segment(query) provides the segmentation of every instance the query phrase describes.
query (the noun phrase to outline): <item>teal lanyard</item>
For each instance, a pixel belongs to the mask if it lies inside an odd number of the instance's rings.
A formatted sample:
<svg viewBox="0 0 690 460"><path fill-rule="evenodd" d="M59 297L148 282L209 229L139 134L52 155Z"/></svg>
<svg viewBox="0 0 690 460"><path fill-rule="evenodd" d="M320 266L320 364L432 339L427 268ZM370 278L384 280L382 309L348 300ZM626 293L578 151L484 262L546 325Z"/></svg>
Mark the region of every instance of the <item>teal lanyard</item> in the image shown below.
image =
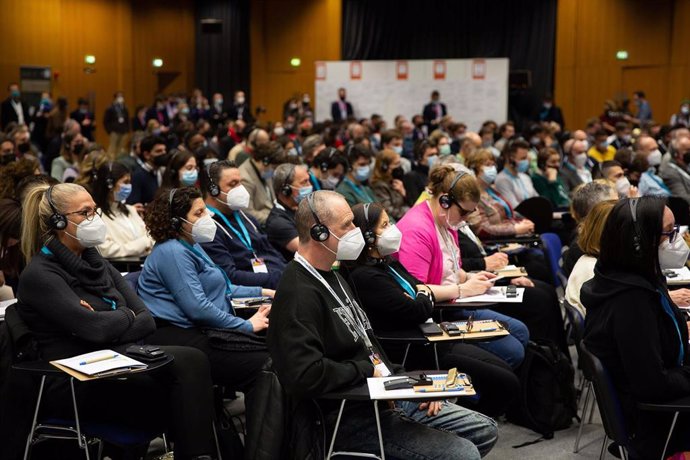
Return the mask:
<svg viewBox="0 0 690 460"><path fill-rule="evenodd" d="M660 291L659 293L661 297L662 306L664 310L671 318L675 326L679 341L679 352L678 356L677 361L678 366L683 366L684 358L684 347L682 337L677 320L672 308L665 295Z"/></svg>
<svg viewBox="0 0 690 460"><path fill-rule="evenodd" d="M664 184L662 180L658 178L653 174L649 171L646 171L645 174L646 174L656 183L665 191L670 194L670 191L668 187Z"/></svg>
<svg viewBox="0 0 690 460"><path fill-rule="evenodd" d="M359 196L365 203L374 202L375 200L361 187L356 184L346 177L343 182L347 183L354 190L355 194Z"/></svg>
<svg viewBox="0 0 690 460"><path fill-rule="evenodd" d="M512 219L513 215L512 209L511 209L510 205L506 202L497 194L489 187L487 189L487 193L505 209L506 215L508 219Z"/></svg>
<svg viewBox="0 0 690 460"><path fill-rule="evenodd" d="M321 190L321 185L320 187L319 181L315 176L312 171L309 171L310 181L312 184L315 191L317 191Z"/></svg>
<svg viewBox="0 0 690 460"><path fill-rule="evenodd" d="M387 266L388 270L392 273L393 277L404 290L413 298L417 295L415 290L410 283L406 280L396 271L390 266Z"/></svg>
<svg viewBox="0 0 690 460"><path fill-rule="evenodd" d="M207 205L207 208L222 219L225 224L240 240L247 248L249 251L254 252L251 242L251 239L246 228L239 215L239 211L234 211L233 214L242 232L241 233L235 228L231 225L229 221L225 215L215 208Z"/></svg>
<svg viewBox="0 0 690 460"><path fill-rule="evenodd" d="M181 244L203 260L207 264L212 267L218 269L222 274L225 280L226 284L226 295L230 295L232 292L232 288L233 286L228 276L224 270L205 256L195 248L187 242L183 240L178 240Z"/></svg>

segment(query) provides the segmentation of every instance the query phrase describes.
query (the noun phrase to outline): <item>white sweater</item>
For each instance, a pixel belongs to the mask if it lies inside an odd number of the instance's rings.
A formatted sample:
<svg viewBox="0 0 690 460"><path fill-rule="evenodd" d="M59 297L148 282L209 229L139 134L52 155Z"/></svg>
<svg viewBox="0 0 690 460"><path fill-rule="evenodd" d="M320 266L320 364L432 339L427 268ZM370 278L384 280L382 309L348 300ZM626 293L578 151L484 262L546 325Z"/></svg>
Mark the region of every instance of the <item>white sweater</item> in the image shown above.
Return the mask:
<svg viewBox="0 0 690 460"><path fill-rule="evenodd" d="M132 205L126 205L130 215L124 215L118 208L115 202L111 207L112 213L112 218L105 215L102 216L107 228L106 241L101 245L97 247L104 258L139 257L145 256L149 254L154 243L153 239L148 234L144 222Z"/></svg>
<svg viewBox="0 0 690 460"><path fill-rule="evenodd" d="M584 283L590 280L594 277L594 269L597 259L591 256L586 255L582 255L576 263L568 279L565 294L565 298L567 302L579 310L583 318L586 316L586 309L582 304L580 300L580 291Z"/></svg>

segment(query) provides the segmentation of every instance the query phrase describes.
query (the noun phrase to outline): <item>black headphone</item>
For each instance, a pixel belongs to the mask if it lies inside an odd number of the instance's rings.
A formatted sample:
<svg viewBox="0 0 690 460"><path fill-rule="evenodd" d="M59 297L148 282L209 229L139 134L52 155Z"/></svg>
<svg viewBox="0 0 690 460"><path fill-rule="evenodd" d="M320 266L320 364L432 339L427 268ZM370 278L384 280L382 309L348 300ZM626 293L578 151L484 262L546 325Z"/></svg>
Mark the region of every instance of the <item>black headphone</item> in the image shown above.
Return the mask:
<svg viewBox="0 0 690 460"><path fill-rule="evenodd" d="M267 167L268 166L271 164L272 155L269 155L262 158L261 161L263 164L263 165Z"/></svg>
<svg viewBox="0 0 690 460"><path fill-rule="evenodd" d="M169 210L171 218L171 226L175 231L179 231L181 227L182 223L180 218L173 215L173 201L177 188L172 188L169 193Z"/></svg>
<svg viewBox="0 0 690 460"><path fill-rule="evenodd" d="M51 209L52 213L48 220L48 224L50 228L57 230L63 230L67 227L68 223L66 216L58 211L58 210L52 199L52 192L53 186L50 186L46 192L46 198Z"/></svg>
<svg viewBox="0 0 690 460"><path fill-rule="evenodd" d="M459 171L450 186L448 192L444 194L439 197L439 203L442 208L448 210L454 203L458 204L456 198L454 194L454 188L460 179L469 174L464 171Z"/></svg>
<svg viewBox="0 0 690 460"><path fill-rule="evenodd" d="M96 159L95 154L92 162L92 166L90 174L91 174L91 182L94 183L98 180L98 172L96 163Z"/></svg>
<svg viewBox="0 0 690 460"><path fill-rule="evenodd" d="M634 198L629 199L629 206L632 218L633 224L633 249L636 256L639 257L641 254L642 249L641 246L641 234L637 220L637 206L640 199Z"/></svg>
<svg viewBox="0 0 690 460"><path fill-rule="evenodd" d="M371 203L365 203L363 206L364 211L365 225L365 229L363 232L363 237L366 243L369 247L373 247L375 245L377 236L373 230L370 226L368 213Z"/></svg>
<svg viewBox="0 0 690 460"><path fill-rule="evenodd" d="M206 171L208 179L208 187L207 185L208 192L212 197L216 197L220 195L220 190L219 186L215 183L211 175L211 167L216 163L212 163L207 166Z"/></svg>
<svg viewBox="0 0 690 460"><path fill-rule="evenodd" d="M296 165L292 164L290 166L290 171L286 177L285 182L282 186L280 190L281 194L287 197L291 197L292 193L291 181L293 180L296 167Z"/></svg>
<svg viewBox="0 0 690 460"><path fill-rule="evenodd" d="M385 173L389 170L389 164L387 160L386 160L382 157L381 159L381 163L380 170Z"/></svg>
<svg viewBox="0 0 690 460"><path fill-rule="evenodd" d="M114 185L114 180L112 176L112 170L113 162L109 160L108 165L108 174L106 178L106 184L108 189L113 189ZM94 162L95 163L95 159ZM95 168L95 164L94 165Z"/></svg>
<svg viewBox="0 0 690 460"><path fill-rule="evenodd" d="M307 196L307 202L312 215L316 223L311 227L310 232L311 238L316 241L323 243L329 238L330 232L326 226L322 224L319 218L314 209L313 200L314 192Z"/></svg>

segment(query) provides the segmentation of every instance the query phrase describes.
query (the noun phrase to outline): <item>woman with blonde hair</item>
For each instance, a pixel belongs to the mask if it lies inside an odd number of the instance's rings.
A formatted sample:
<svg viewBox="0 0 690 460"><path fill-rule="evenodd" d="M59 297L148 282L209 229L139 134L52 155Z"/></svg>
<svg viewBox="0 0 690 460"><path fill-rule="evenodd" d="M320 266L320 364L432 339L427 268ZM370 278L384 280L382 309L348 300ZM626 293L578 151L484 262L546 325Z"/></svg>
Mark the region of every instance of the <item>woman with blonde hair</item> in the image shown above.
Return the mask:
<svg viewBox="0 0 690 460"><path fill-rule="evenodd" d="M388 215L392 217L396 222L410 209L406 202L406 191L403 182L404 173L401 164L401 156L394 151L386 149L380 152L377 156L374 170L371 182L371 187L375 194L377 201L382 204Z"/></svg>

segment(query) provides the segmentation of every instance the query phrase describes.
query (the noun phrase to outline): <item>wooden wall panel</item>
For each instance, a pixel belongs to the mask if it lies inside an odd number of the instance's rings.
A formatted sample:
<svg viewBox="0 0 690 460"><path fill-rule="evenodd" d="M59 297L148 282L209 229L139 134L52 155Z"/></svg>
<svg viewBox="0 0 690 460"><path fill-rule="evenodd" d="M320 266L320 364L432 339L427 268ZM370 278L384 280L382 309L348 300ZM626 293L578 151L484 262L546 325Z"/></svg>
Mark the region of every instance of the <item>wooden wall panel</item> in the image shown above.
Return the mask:
<svg viewBox="0 0 690 460"><path fill-rule="evenodd" d="M251 101L253 106L261 105L267 108L267 113L261 117L266 120L276 120L281 118L283 104L294 93L308 92L314 100L314 62L320 60L339 60L341 53L341 0L252 0L250 36L251 46ZM291 57L300 57L302 66L296 68L290 67Z"/></svg>
<svg viewBox="0 0 690 460"><path fill-rule="evenodd" d="M586 119L601 114L604 100L632 96L632 91L641 90L646 91L656 120L667 122L671 113L677 109L680 98L690 94L690 0L659 0L652 2L641 0L559 0L555 74L555 97L562 108L570 129L584 126ZM616 50L628 50L629 60L616 61Z"/></svg>
<svg viewBox="0 0 690 460"><path fill-rule="evenodd" d="M191 91L194 80L194 7L192 0L28 0L22 2L3 0L0 27L4 34L5 47L0 55L0 90L4 90L8 82L19 80L19 67L23 65L47 65L60 75L52 81L53 97L63 96L68 98L71 109L75 108L77 97L88 97L94 106L98 125L101 125L103 112L112 99L113 91L123 90L131 111L138 104L150 104L157 91L157 78L150 63L154 56L164 58L164 71L173 71L181 73L165 91ZM96 56L95 73L84 73L84 57L88 53ZM102 127L97 130L97 142L106 143L107 138ZM17 46L6 46L13 43Z"/></svg>

